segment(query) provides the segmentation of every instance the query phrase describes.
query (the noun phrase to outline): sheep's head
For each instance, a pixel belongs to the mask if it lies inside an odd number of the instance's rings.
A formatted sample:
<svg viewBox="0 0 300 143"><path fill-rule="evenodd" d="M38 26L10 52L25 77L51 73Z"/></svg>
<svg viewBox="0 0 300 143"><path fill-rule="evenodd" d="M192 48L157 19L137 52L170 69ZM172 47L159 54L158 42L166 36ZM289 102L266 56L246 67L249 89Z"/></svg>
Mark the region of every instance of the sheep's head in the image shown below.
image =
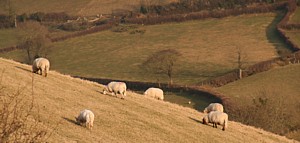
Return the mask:
<svg viewBox="0 0 300 143"><path fill-rule="evenodd" d="M143 94L143 95L147 95L147 91L146 90Z"/></svg>
<svg viewBox="0 0 300 143"><path fill-rule="evenodd" d="M106 86L105 88L104 88L102 93L106 95L108 90Z"/></svg>
<svg viewBox="0 0 300 143"><path fill-rule="evenodd" d="M204 124L208 124L208 115L207 115L203 117L202 122Z"/></svg>
<svg viewBox="0 0 300 143"><path fill-rule="evenodd" d="M78 118L79 117L75 117L76 124L80 125L78 124L80 124Z"/></svg>
<svg viewBox="0 0 300 143"><path fill-rule="evenodd" d="M208 111L206 107L203 112L206 113L208 113Z"/></svg>

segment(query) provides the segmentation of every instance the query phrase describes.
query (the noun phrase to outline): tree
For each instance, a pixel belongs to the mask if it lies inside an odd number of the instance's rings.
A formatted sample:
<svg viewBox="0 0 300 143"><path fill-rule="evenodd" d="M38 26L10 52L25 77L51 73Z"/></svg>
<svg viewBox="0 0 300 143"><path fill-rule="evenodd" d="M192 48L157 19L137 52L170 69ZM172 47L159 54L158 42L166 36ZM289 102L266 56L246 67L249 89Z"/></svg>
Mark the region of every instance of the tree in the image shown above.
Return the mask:
<svg viewBox="0 0 300 143"><path fill-rule="evenodd" d="M237 62L239 73L239 78L242 79L242 75L243 77L242 73L244 69L244 66L246 62L247 56L245 56L241 49L242 48L237 48Z"/></svg>
<svg viewBox="0 0 300 143"><path fill-rule="evenodd" d="M149 72L151 72L155 74L164 74L168 76L169 80L169 84L172 85L173 83L173 76L175 69L176 63L177 63L179 58L181 55L178 51L171 49L166 49L168 50L164 50L156 52L148 57L146 61L143 64L143 68L147 70Z"/></svg>
<svg viewBox="0 0 300 143"><path fill-rule="evenodd" d="M9 142L17 143L24 143L45 142L49 138L56 127L51 131L50 128L44 126L40 119L39 113L39 109L35 102L33 88L33 82L34 80L32 75L32 85L31 90L32 90L30 95L26 93L22 92L22 87L18 87L18 89L13 93L7 92L5 89L8 87L1 83L3 76L4 71L3 69L0 79L0 120L1 118L0 125L0 143L11 143Z"/></svg>
<svg viewBox="0 0 300 143"><path fill-rule="evenodd" d="M19 25L19 29L23 32L25 36L23 37L22 37L21 41L22 41L20 45L24 47L26 51L28 59L27 63L31 64L35 57L39 57L41 56L46 57L49 51L49 48L51 44L51 40L47 37L48 32L49 33L47 28L41 25L37 22L25 22Z"/></svg>

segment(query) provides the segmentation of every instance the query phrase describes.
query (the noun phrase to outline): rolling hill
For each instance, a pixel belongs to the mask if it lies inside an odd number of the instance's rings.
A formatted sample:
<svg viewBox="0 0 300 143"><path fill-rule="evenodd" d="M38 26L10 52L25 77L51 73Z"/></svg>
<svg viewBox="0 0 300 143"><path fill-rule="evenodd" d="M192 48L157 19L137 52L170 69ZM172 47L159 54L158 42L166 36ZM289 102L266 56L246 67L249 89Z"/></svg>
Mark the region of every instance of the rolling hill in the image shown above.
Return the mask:
<svg viewBox="0 0 300 143"><path fill-rule="evenodd" d="M52 71L47 78L31 73L31 67L27 65L21 64L10 60L0 59L1 83L1 87L5 87L3 92L7 94L13 94L19 90L21 94L34 96L35 108L39 108L40 121L45 128L51 128L59 124L47 141L52 142L232 142L278 142L282 143L287 142L297 142L281 136L235 122L230 121L228 130L223 132L220 128L216 129L206 125L201 124L201 120L204 115L196 110L165 102L154 100L129 91L128 95L124 100L106 95L101 94L103 85L75 78ZM86 108L92 110L95 114L94 129L90 131L78 125L74 124L74 117L82 110Z"/></svg>
<svg viewBox="0 0 300 143"><path fill-rule="evenodd" d="M103 78L108 78L124 80L157 82L157 78L162 82L167 82L167 76L148 73L141 69L140 65L146 60L148 56L160 50L170 49L174 49L178 51L183 55L180 58L174 78L174 83L191 85L198 84L207 79L230 72L236 68L237 50L239 47L243 53L242 55L245 60L245 66L273 58L278 56L279 51L287 49L276 33L275 26L282 17L282 13L267 13L263 14L253 14L217 19L198 20L179 23L170 23L157 25L143 26L137 26L137 30L145 30L145 34L130 34L130 31L126 32L113 32L109 30L74 38L59 42L55 42L47 55L53 64L52 68L62 73L84 77ZM25 50L20 50L7 53L0 54L0 56L22 62L26 61L27 54Z"/></svg>
<svg viewBox="0 0 300 143"><path fill-rule="evenodd" d="M290 129L295 125L294 131L290 132L286 132L287 136L295 139L300 140L300 132L299 127L295 127L300 125L299 119L300 117L298 113L300 110L300 90L299 88L300 84L299 80L300 76L299 72L300 70L300 64L293 64L286 66L277 68L242 79L223 86L216 89L217 91L226 95L230 99L232 104L235 108L239 108L241 106L253 105L253 99L263 98L267 97L269 101L274 107L281 108L288 111L284 116L290 116L286 121L289 126L290 124ZM284 130L283 126L280 130Z"/></svg>

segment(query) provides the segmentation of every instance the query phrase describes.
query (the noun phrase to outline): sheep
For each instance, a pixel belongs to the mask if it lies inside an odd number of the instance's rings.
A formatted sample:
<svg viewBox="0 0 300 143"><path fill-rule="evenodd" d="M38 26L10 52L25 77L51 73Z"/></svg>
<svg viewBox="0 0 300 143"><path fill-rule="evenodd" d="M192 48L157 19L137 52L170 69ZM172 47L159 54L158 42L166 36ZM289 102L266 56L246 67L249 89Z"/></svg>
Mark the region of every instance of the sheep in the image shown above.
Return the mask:
<svg viewBox="0 0 300 143"><path fill-rule="evenodd" d="M218 103L210 103L212 104L208 104L210 105L206 107L203 112L206 113L210 113L212 111L218 111L223 112L224 109L222 104Z"/></svg>
<svg viewBox="0 0 300 143"><path fill-rule="evenodd" d="M145 96L151 97L155 98L159 100L164 100L164 94L162 89L158 88L150 87L152 88L148 88L144 93Z"/></svg>
<svg viewBox="0 0 300 143"><path fill-rule="evenodd" d="M87 126L88 128L88 129L92 130L94 119L94 115L92 111L86 109L82 111L81 111L79 115L77 116L79 117L75 117L76 121L76 123L80 125L84 124L86 128Z"/></svg>
<svg viewBox="0 0 300 143"><path fill-rule="evenodd" d="M44 58L38 58L34 60L32 66L32 71L33 73L37 73L39 74L40 72L40 75L44 75L42 74L45 73L45 76L46 78L50 68L50 63L48 59Z"/></svg>
<svg viewBox="0 0 300 143"><path fill-rule="evenodd" d="M217 124L221 125L223 126L222 130L225 131L225 130L228 126L228 115L225 113L218 111L211 111L210 113L203 117L202 123L205 124L212 123L213 125L213 127L217 128Z"/></svg>
<svg viewBox="0 0 300 143"><path fill-rule="evenodd" d="M109 83L103 90L103 94L107 94L107 92L111 92L113 94L117 96L118 93L122 95L121 99L124 99L124 96L126 96L126 90L127 88L126 83L122 82L117 82L113 81Z"/></svg>

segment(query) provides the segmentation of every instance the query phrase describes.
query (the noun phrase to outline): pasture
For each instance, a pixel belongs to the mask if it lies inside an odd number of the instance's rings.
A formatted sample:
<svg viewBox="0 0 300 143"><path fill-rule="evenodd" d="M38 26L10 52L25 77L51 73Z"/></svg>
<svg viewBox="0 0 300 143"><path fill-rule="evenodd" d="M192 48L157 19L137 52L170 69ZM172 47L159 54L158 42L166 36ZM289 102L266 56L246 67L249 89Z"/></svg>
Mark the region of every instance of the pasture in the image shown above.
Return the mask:
<svg viewBox="0 0 300 143"><path fill-rule="evenodd" d="M170 103L147 98L132 92L128 92L128 96L124 100L99 93L103 89L103 85L92 82L77 79L51 71L48 77L46 78L36 74L32 74L30 66L18 63L8 60L0 59L1 83L1 90L1 94L10 95L16 94L16 92L21 93L22 100L29 100L34 98L34 111L30 117L38 117L39 127L47 131L48 135L52 133L46 142L217 142L229 142L233 143L244 142L266 142L291 143L294 141L281 136L235 122L230 120L227 131L222 131L220 125L218 129L214 128L210 125L203 125L201 121L204 114L193 109L184 107ZM74 119L82 109L89 109L93 111L95 115L94 127L92 131L75 124Z"/></svg>
<svg viewBox="0 0 300 143"><path fill-rule="evenodd" d="M299 46L300 44L300 37L299 39L300 35L300 30L285 30L286 33L295 44Z"/></svg>
<svg viewBox="0 0 300 143"><path fill-rule="evenodd" d="M295 13L292 15L289 21L289 23L300 23L300 10L299 6L298 6Z"/></svg>
<svg viewBox="0 0 300 143"><path fill-rule="evenodd" d="M216 90L228 96L234 108L237 108L249 105L254 105L253 100L254 99L258 100L260 98L267 98L271 104L274 104L274 108L271 110L278 110L278 114L281 114L278 108L282 108L286 112L283 116L289 117L288 118L283 125L290 125L290 128L295 125L300 125L299 119L300 117L298 113L300 110L300 87L299 89L300 83L299 81L300 77L299 70L300 72L300 67L299 63L294 65L290 65L283 67L277 68L242 79L237 81L218 88ZM300 132L296 127L294 132L290 132L287 136L299 140ZM282 115L278 115L278 118L282 118ZM279 130L285 130L283 127Z"/></svg>
<svg viewBox="0 0 300 143"><path fill-rule="evenodd" d="M136 81L163 82L167 83L167 76L163 75L156 75L146 72L140 68L141 64L145 61L148 56L157 51L168 49L174 49L178 51L182 54L177 65L174 65L177 69L174 76L174 83L179 84L200 84L204 80L230 72L237 67L236 61L238 48L240 48L246 65L252 64L279 56L277 51L286 50L286 46L279 39L275 31L275 26L283 14L267 13L265 14L258 14L244 15L219 19L210 19L199 21L191 21L180 23L171 23L158 25L144 26L139 25L137 29L145 30L145 34L130 34L130 32L120 32L104 31L93 34L75 38L60 42L54 43L48 55L48 57L53 64L52 69L67 74L85 77L122 79ZM0 54L3 57L23 62L26 57L26 51L15 51L10 53Z"/></svg>
<svg viewBox="0 0 300 143"><path fill-rule="evenodd" d="M12 4L17 14L41 12L49 13L47 12L65 12L72 15L87 16L94 16L98 14L110 14L114 11L120 10L129 10L138 9L141 4L141 0L115 0L111 1L105 0L74 0L70 1L52 0L41 0L37 1L33 0L21 0L23 1L16 0L12 0ZM153 0L151 1L147 1L144 3L149 4L155 4L157 3L162 4L174 1L177 1L175 0L166 0L165 2L161 2L157 0ZM0 13L5 13L4 9L0 9Z"/></svg>
<svg viewBox="0 0 300 143"><path fill-rule="evenodd" d="M11 46L17 45L23 36L22 35L19 31L18 33L18 29L14 29L12 28L10 29L1 29L0 32L0 48L5 48Z"/></svg>

